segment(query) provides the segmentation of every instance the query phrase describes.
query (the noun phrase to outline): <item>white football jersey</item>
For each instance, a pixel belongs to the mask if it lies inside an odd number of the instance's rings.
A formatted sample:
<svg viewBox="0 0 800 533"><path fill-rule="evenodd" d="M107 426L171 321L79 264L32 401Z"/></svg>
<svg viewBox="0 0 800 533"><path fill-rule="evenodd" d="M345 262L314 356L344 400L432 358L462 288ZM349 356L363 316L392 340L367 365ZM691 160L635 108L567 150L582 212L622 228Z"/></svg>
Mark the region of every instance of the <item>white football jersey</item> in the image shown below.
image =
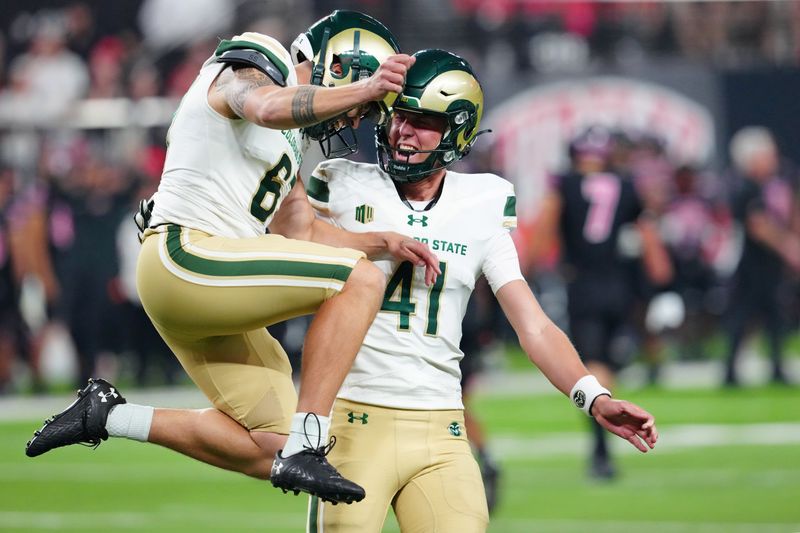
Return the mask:
<svg viewBox="0 0 800 533"><path fill-rule="evenodd" d="M462 409L459 362L463 355L459 348L462 321L470 295L479 276L483 273L495 292L511 280L523 279L509 230L516 226L514 190L510 183L493 174L464 174L447 171L439 201L427 211L414 211L402 201L390 177L376 165L337 159L319 164L306 185L311 204L335 225L354 232L395 231L425 242L438 257L442 273L431 287L425 285L424 268L389 258L376 259L374 263L386 273L388 281L382 308L369 330L353 366L339 392L339 397L358 402L405 409Z"/></svg>
<svg viewBox="0 0 800 533"><path fill-rule="evenodd" d="M171 223L203 231L213 235L234 238L245 238L264 234L267 226L283 200L295 183L304 148L299 130L278 130L261 127L242 119L229 119L220 115L209 105L207 95L209 87L224 66L212 56L202 67L198 76L182 100L167 134L168 147L164 170L156 196L151 226ZM276 40L272 49L284 52L279 57L286 61L287 86L297 85L296 75L288 52Z"/></svg>

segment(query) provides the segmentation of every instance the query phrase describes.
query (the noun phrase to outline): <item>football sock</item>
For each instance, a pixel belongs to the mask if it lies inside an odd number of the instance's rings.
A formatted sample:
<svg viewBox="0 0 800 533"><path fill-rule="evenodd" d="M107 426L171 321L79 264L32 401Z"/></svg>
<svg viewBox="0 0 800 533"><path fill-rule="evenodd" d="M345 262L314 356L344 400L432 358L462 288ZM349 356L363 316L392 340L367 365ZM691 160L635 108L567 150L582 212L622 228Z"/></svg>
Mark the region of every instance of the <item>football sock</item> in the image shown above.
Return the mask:
<svg viewBox="0 0 800 533"><path fill-rule="evenodd" d="M328 434L330 425L330 418L310 413L298 412L293 415L289 436L280 456L287 457L302 451L306 448L315 448L325 445L328 438Z"/></svg>
<svg viewBox="0 0 800 533"><path fill-rule="evenodd" d="M608 454L606 430L595 420L591 419L592 430L594 435L594 457L608 458Z"/></svg>
<svg viewBox="0 0 800 533"><path fill-rule="evenodd" d="M154 408L149 406L144 406L128 403L113 406L107 418L105 427L110 437L122 437L142 442L147 442L154 412Z"/></svg>

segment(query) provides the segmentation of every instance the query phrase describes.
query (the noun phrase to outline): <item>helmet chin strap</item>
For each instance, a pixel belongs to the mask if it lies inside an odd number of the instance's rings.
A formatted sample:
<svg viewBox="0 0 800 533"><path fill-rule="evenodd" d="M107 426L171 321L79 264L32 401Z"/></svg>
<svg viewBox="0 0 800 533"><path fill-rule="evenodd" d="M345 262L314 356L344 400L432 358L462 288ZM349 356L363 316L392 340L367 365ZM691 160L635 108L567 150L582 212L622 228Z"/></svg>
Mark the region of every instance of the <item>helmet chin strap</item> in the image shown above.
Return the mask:
<svg viewBox="0 0 800 533"><path fill-rule="evenodd" d="M314 67L310 83L312 85L321 86L326 66L327 52L328 43L331 31L328 26L324 31L321 41L319 55L319 59L317 63Z"/></svg>
<svg viewBox="0 0 800 533"><path fill-rule="evenodd" d="M353 56L351 66L351 81L354 82L359 81L361 67L360 62L360 31L356 30L354 33Z"/></svg>

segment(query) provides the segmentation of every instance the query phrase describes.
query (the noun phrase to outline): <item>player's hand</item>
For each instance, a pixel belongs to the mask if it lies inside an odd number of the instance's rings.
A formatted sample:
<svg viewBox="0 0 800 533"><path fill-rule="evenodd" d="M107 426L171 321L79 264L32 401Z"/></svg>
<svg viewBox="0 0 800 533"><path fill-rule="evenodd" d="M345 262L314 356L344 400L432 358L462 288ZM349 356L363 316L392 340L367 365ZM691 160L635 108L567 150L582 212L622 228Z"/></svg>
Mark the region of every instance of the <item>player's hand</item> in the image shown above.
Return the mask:
<svg viewBox="0 0 800 533"><path fill-rule="evenodd" d="M380 66L372 76L365 81L370 101L379 101L384 99L388 93L401 93L404 86L407 71L415 61L417 59L407 54L397 54L388 57Z"/></svg>
<svg viewBox="0 0 800 533"><path fill-rule="evenodd" d="M138 229L137 236L140 243L143 242L145 230L149 228L150 219L152 215L152 211L154 206L154 200L152 197L149 199L142 199L139 203L138 209L134 216L134 221Z"/></svg>
<svg viewBox="0 0 800 533"><path fill-rule="evenodd" d="M800 239L793 235L783 240L783 244L781 250L781 254L789 267L796 273L800 273Z"/></svg>
<svg viewBox="0 0 800 533"><path fill-rule="evenodd" d="M425 283L429 286L433 284L441 273L437 256L431 252L427 244L422 243L412 238L397 233L387 232L384 236L386 240L388 252L395 258L401 261L408 261L416 266L425 267Z"/></svg>
<svg viewBox="0 0 800 533"><path fill-rule="evenodd" d="M597 397L592 408L592 413L599 424L609 431L628 441L643 453L654 447L658 438L658 434L653 415L634 404L623 400L617 400L604 395Z"/></svg>

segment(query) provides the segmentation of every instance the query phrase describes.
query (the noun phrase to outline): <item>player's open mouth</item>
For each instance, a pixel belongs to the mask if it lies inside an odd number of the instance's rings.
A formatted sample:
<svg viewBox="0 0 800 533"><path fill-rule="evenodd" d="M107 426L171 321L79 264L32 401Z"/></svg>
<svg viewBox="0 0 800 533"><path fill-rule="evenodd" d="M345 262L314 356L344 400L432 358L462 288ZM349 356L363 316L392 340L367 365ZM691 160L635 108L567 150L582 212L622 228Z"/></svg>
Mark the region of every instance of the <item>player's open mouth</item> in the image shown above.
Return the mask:
<svg viewBox="0 0 800 533"><path fill-rule="evenodd" d="M407 144L399 144L397 148L398 153L401 155L408 156L412 155L416 150L417 152L417 148L411 145Z"/></svg>

